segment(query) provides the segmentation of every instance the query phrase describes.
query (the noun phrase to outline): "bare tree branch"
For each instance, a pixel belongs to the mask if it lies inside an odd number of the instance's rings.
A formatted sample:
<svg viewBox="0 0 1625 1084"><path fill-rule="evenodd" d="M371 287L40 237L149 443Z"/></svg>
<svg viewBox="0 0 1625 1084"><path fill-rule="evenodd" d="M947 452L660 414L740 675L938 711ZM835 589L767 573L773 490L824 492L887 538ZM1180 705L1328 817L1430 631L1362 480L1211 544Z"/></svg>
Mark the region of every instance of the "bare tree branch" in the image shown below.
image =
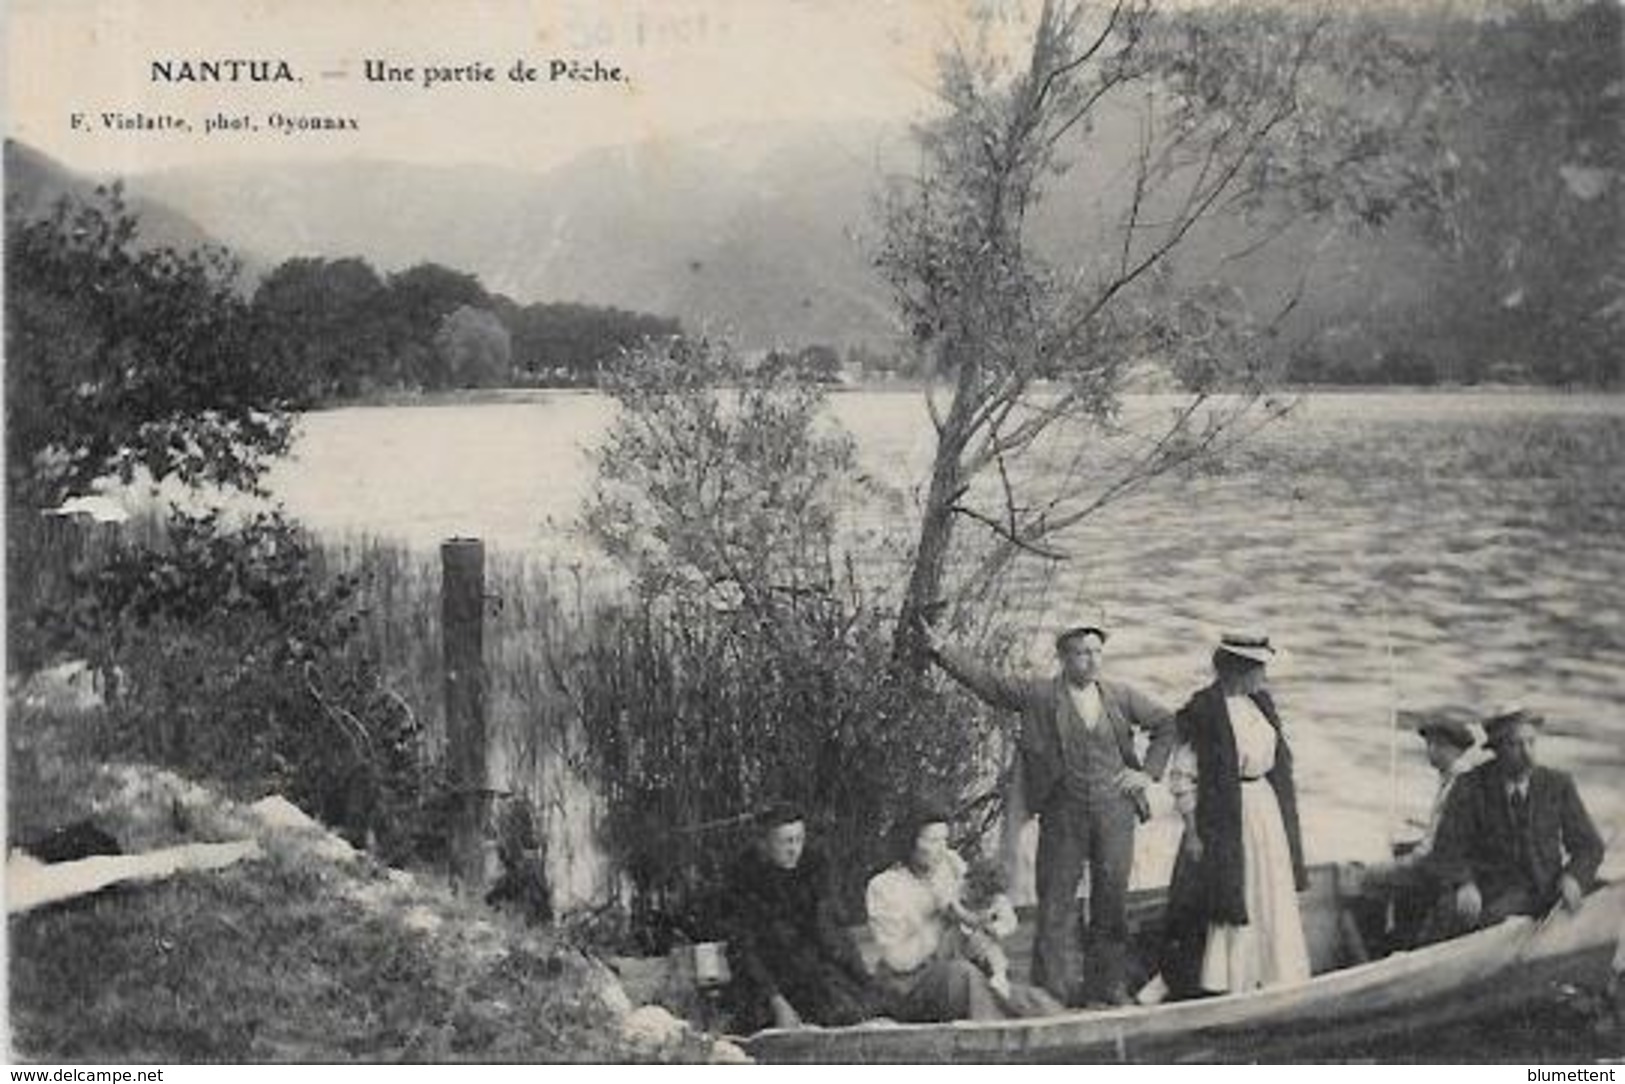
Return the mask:
<svg viewBox="0 0 1625 1084"><path fill-rule="evenodd" d="M1001 456L997 460L998 473L1005 501L1007 523L1012 534L1016 533L1019 529L1019 514L1014 493L1005 459Z"/></svg>
<svg viewBox="0 0 1625 1084"><path fill-rule="evenodd" d="M1128 221L1123 231L1123 240L1119 265L1119 275L1125 274L1128 269L1135 232L1138 228L1140 212L1144 202L1148 178L1152 117L1148 107L1142 120L1138 158L1133 196Z"/></svg>
<svg viewBox="0 0 1625 1084"><path fill-rule="evenodd" d="M1070 498L1063 493L1030 516L1014 537L1000 530L1001 545L982 560L976 570L967 577L962 591L969 596L986 592L1018 553L1032 553L1058 561L1070 560L1068 553L1043 544L1043 540L1074 526L1120 500L1137 493L1164 474L1246 443L1264 425L1273 421L1291 407L1275 410L1252 427L1241 428L1242 422L1259 397L1251 395L1189 447L1170 451L1171 441L1187 428L1197 409L1211 397L1199 394L1179 412L1178 416L1134 466L1126 469L1083 505L1058 516L1051 515Z"/></svg>
<svg viewBox="0 0 1625 1084"><path fill-rule="evenodd" d="M1120 293L1158 263L1182 241L1189 232L1204 216L1232 180L1247 163L1247 154L1238 154L1229 164L1207 194L1198 201L1193 210L1183 216L1171 234L1125 274L1116 276L1081 314L1070 322L1061 336L1051 341L1064 342L1074 337ZM1289 112L1278 112L1248 143L1249 150L1260 144L1273 128L1286 118Z"/></svg>
<svg viewBox="0 0 1625 1084"><path fill-rule="evenodd" d="M1090 61L1109 38L1122 12L1124 0L1117 0L1104 26L1094 41L1075 58L1048 73L1033 98L1030 111L1035 114L1041 112L1050 91L1057 80L1069 74ZM1081 15L1081 8L1074 6L1066 21L1068 25L1062 32L1074 26ZM1045 16L1050 15L1050 5L1046 3Z"/></svg>
<svg viewBox="0 0 1625 1084"><path fill-rule="evenodd" d="M1067 557L1066 553L1046 548L1011 531L997 519L962 504L954 504L950 510L985 526L1010 545L1029 553L1052 560L1063 560Z"/></svg>
<svg viewBox="0 0 1625 1084"><path fill-rule="evenodd" d="M1057 127L1049 136L1044 145L1046 150L1052 149L1071 129L1092 112L1101 99L1116 88L1141 78L1138 72L1117 73L1106 79L1102 83L1071 116Z"/></svg>

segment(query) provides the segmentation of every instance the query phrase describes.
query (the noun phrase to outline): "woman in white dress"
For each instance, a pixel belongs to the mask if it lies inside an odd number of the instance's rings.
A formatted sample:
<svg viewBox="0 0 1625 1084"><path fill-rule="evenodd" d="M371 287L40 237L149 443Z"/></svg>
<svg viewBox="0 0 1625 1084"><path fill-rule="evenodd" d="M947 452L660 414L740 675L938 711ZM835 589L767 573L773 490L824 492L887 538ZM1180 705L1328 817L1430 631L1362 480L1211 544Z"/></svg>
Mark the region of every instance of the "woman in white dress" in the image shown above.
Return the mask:
<svg viewBox="0 0 1625 1084"><path fill-rule="evenodd" d="M1306 887L1290 751L1265 683L1265 662L1274 654L1266 636L1226 635L1213 655L1216 682L1194 694L1176 718L1180 740L1169 769L1169 785L1186 826L1170 894L1161 979L1175 996L1230 993L1308 980L1311 972L1296 892Z"/></svg>

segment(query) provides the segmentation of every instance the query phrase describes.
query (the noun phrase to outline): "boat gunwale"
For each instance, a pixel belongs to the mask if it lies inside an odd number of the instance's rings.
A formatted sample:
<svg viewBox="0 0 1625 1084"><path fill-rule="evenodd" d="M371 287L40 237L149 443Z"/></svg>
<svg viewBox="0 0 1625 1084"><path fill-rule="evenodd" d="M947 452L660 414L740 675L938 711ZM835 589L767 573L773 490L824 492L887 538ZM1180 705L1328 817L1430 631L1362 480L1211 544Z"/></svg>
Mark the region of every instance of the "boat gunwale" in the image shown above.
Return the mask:
<svg viewBox="0 0 1625 1084"><path fill-rule="evenodd" d="M1406 978L1441 971L1449 973L1444 986L1464 987L1513 966L1539 961L1543 954L1531 951L1545 938L1560 942L1566 927L1527 916L1513 916L1498 924L1443 942L1323 972L1302 983L1154 1005L1132 1005L1096 1010L1074 1010L1049 1016L1008 1020L957 1020L931 1023L867 1022L851 1026L792 1029L771 1028L733 1039L754 1055L803 1054L825 1047L880 1045L898 1049L939 1035L945 1038L1010 1036L1012 1052L1109 1045L1126 1039L1153 1040L1177 1033L1190 1034L1305 1022L1296 1017L1314 1019L1326 1004L1388 987ZM1601 886L1587 898L1587 905L1610 898L1625 915L1625 882ZM1396 1005L1422 1001L1439 993L1429 985L1397 1000ZM1441 965L1464 964L1483 959L1483 974L1467 973ZM1577 923L1585 911L1572 917Z"/></svg>

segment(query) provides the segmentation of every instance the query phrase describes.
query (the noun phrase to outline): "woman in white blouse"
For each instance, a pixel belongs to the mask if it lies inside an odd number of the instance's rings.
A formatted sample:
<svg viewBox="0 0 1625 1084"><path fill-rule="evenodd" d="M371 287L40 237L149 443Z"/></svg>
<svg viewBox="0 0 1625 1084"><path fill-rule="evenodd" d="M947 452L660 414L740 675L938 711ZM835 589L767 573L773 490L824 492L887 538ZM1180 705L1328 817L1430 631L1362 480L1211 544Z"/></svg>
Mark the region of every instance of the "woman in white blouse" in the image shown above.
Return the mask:
<svg viewBox="0 0 1625 1084"><path fill-rule="evenodd" d="M880 955L875 975L893 1016L904 1021L943 1021L957 1019L1000 1019L1008 1015L984 973L960 951L959 924L974 920L958 902L966 864L949 846L948 815L929 811L912 818L903 825L900 860L870 880L865 897L870 930Z"/></svg>
<svg viewBox="0 0 1625 1084"><path fill-rule="evenodd" d="M1180 740L1169 769L1169 785L1186 826L1169 898L1161 979L1142 992L1141 1000L1156 1000L1168 991L1180 996L1236 992L1308 980L1310 965L1296 893L1306 887L1290 750L1265 682L1265 664L1274 652L1266 636L1226 634L1214 654L1215 683L1195 693L1176 718Z"/></svg>

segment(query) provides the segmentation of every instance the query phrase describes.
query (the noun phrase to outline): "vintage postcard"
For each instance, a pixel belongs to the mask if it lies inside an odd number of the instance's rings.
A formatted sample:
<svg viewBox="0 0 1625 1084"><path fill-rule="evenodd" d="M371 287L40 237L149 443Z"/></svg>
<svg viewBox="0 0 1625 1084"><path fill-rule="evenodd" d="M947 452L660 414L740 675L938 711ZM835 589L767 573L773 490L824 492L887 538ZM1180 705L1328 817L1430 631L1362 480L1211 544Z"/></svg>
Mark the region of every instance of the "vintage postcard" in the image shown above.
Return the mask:
<svg viewBox="0 0 1625 1084"><path fill-rule="evenodd" d="M1625 682L1625 49L1615 0L1173 0L14 0L6 6L5 163L6 701L10 1056L54 1064L684 1062L1595 1063L1625 1056L1621 682Z"/></svg>

